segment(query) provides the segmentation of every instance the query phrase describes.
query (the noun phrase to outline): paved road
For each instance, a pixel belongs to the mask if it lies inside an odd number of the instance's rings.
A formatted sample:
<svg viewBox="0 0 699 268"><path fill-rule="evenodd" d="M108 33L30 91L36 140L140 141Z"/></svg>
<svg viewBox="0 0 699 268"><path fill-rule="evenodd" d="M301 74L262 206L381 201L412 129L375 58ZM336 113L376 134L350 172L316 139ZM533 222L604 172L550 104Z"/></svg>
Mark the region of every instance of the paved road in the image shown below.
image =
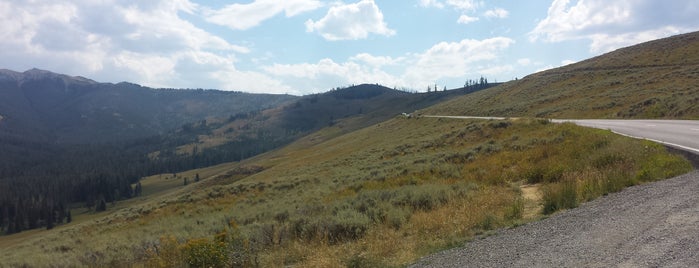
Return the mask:
<svg viewBox="0 0 699 268"><path fill-rule="evenodd" d="M586 203L577 208L556 214L548 219L501 231L494 235L468 243L462 248L451 249L422 259L410 267L699 267L699 170L695 172L659 182L630 187L622 191Z"/></svg>
<svg viewBox="0 0 699 268"><path fill-rule="evenodd" d="M592 120L576 120L554 119L553 122L571 122L583 126L605 129L609 129L617 133L638 138L644 138L665 144L676 148L694 152L699 154L699 120Z"/></svg>
<svg viewBox="0 0 699 268"><path fill-rule="evenodd" d="M699 154L699 120L611 120L589 119L552 119L552 122L560 123L565 122L572 122L579 125L603 129L608 129L620 134L638 138L648 139L684 150ZM472 119L501 120L507 118L501 117L459 116L423 115L423 117L460 119Z"/></svg>

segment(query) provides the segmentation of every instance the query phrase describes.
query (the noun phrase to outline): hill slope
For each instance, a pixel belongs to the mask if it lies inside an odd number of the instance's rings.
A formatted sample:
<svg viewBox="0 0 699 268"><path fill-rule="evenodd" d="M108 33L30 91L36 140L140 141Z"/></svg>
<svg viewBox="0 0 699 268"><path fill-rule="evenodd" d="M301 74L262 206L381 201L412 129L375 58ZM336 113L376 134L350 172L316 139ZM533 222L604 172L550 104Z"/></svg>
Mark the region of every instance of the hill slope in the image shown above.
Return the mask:
<svg viewBox="0 0 699 268"><path fill-rule="evenodd" d="M227 143L243 140L264 140L265 146L285 144L320 129L330 126L337 126L334 136L325 136L326 139L342 134L347 133L384 121L402 113L407 113L433 105L442 101L488 88L498 84L485 84L464 88L428 93L408 93L373 84L362 84L345 88L340 88L323 93L304 96L296 100L280 106L253 113L241 114L218 120L218 124L212 124L208 133L199 136L195 142L180 147L179 152L191 152L194 148L201 149L215 147ZM220 148L224 150L230 150L234 148Z"/></svg>
<svg viewBox="0 0 699 268"><path fill-rule="evenodd" d="M37 69L33 69L22 73L6 70L0 70L0 114L3 118L0 128L0 133L20 133L26 137L64 143L90 143L113 142L158 135L177 128L186 123L198 121L213 116L222 117L276 106L297 97L286 95L254 94L208 90L178 90L152 89L129 83L110 84L97 82L81 77L72 77Z"/></svg>
<svg viewBox="0 0 699 268"><path fill-rule="evenodd" d="M133 185L140 177L163 172L173 173L243 159L271 150L321 128L337 124L338 128L326 139L388 119L402 112L423 108L444 99L487 87L469 88L426 94L412 94L376 85L361 85L303 97L204 90L151 89L128 83L110 84L33 69L22 73L0 69L0 147L4 153L0 155L0 214L0 234L44 227L50 228L68 218L68 207L81 204L88 209L103 210L101 204L130 198L138 194Z"/></svg>
<svg viewBox="0 0 699 268"><path fill-rule="evenodd" d="M141 181L145 195L135 200L119 203L103 214L85 213L79 223L59 226L54 230L0 237L0 261L19 266L65 265L170 267L175 266L241 266L362 267L401 266L431 252L456 245L495 228L514 225L536 219L542 213L552 213L634 184L670 177L692 169L686 160L668 153L663 146L616 135L608 131L589 129L569 124L552 124L545 120L530 119L490 121L425 118L395 118L348 133L342 131L343 124L362 117L351 117L311 134L283 148L241 161L198 170L149 177ZM536 115L547 107L558 107L561 115L596 111L590 107L579 107L580 98L562 98L552 106L545 96L558 94L556 88L540 88L542 98L529 91L505 90L518 82L473 93L427 110L489 111L494 115ZM533 85L547 85L548 77L537 74L526 78ZM183 185L183 179L202 175L202 181ZM593 84L591 91L606 91L606 84ZM633 105L620 97L619 106ZM293 108L314 107L309 102ZM518 96L526 93L532 96L532 100ZM619 91L623 96L635 94Z"/></svg>
<svg viewBox="0 0 699 268"><path fill-rule="evenodd" d="M699 32L694 32L623 48L603 55L566 66L530 75L522 79L506 83L499 87L453 100L430 109L427 113L445 115L524 116L558 118L666 118L699 119Z"/></svg>

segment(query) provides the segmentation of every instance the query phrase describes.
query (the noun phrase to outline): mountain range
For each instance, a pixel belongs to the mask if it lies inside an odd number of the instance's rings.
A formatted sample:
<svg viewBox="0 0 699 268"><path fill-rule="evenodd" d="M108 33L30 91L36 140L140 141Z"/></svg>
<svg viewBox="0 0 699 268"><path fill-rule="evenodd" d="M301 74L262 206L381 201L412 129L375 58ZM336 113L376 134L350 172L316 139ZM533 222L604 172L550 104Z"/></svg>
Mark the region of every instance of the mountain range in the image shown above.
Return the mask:
<svg viewBox="0 0 699 268"><path fill-rule="evenodd" d="M287 95L255 94L212 90L183 90L146 88L136 84L123 82L118 84L100 83L81 77L73 77L42 70L32 69L21 73L8 70L0 70L0 114L3 118L0 130L5 133L17 133L23 136L30 135L42 140L63 143L90 143L111 142L159 135L188 123L212 117L221 117L273 107L299 97Z"/></svg>
<svg viewBox="0 0 699 268"><path fill-rule="evenodd" d="M176 172L244 159L282 146L319 129L337 124L343 127L334 135L340 135L383 121L401 113L423 108L449 98L495 86L483 83L459 89L421 94L403 92L378 85L366 84L334 89L325 93L301 96L262 94L196 89L153 89L130 83L101 83L82 77L73 77L33 68L23 73L0 69L0 147L3 151L0 159L0 209L12 210L0 224L0 231L11 233L44 225L52 227L51 221L61 221L66 217L69 204L82 203L90 209L104 202L113 202L138 195L133 186L141 177L162 172ZM16 209L27 210L24 214L17 214ZM62 216L48 218L46 214ZM22 196L31 197L29 202Z"/></svg>

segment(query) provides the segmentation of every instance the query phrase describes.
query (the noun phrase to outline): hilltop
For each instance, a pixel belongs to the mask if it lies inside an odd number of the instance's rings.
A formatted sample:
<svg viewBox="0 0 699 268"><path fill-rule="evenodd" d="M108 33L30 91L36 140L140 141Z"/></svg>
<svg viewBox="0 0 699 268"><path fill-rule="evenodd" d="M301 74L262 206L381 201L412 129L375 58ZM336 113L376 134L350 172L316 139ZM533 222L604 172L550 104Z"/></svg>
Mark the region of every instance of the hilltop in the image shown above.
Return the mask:
<svg viewBox="0 0 699 268"><path fill-rule="evenodd" d="M210 90L189 90L155 89L124 82L116 84L106 83L99 83L83 77L73 77L37 69L32 69L21 73L9 70L0 70L0 114L4 118L0 128L0 134L14 133L28 139L62 143L95 143L112 142L149 137L171 131L187 123L194 122L211 117L221 117L269 108L297 98L289 95L253 94L237 92Z"/></svg>
<svg viewBox="0 0 699 268"><path fill-rule="evenodd" d="M427 113L447 115L516 116L559 118L666 118L699 119L699 31L631 46L573 64L533 74L522 79L506 83L499 87L456 99L430 109Z"/></svg>
<svg viewBox="0 0 699 268"><path fill-rule="evenodd" d="M521 224L635 184L667 178L690 171L691 166L685 159L668 153L663 146L616 135L608 131L589 129L569 124L553 124L544 119L526 118L515 120L462 120L401 117L390 106L394 104L404 112L409 112L410 96L422 96L425 104L434 97L434 105L420 110L426 113L513 116L555 116L588 117L599 113L615 117L637 103L638 88L624 85L611 93L608 88L618 74L661 76L674 67L649 66L621 71L607 71L598 66L594 70L570 69L570 76L559 68L483 90L463 92L469 94L449 100L430 94L409 95L376 86L362 85L365 91L337 90L314 96L308 96L255 115L234 117L209 134L200 136L198 142L211 141L218 132L254 124L264 129L286 115L301 121L310 114L321 114L320 119L305 127L309 132L286 146L239 161L194 170L150 176L142 179L143 195L111 205L107 212L81 214L75 223L58 226L53 230L22 233L0 238L0 260L15 265L43 266L56 265L174 267L181 266L254 266L351 267L402 266L432 252L457 245L498 228ZM694 76L677 76L673 83L688 86L683 98L646 85L643 97L682 102L693 93ZM615 105L602 112L574 86L562 86L572 82L572 76L589 86L588 93L613 94ZM620 54L630 58L644 49L613 53L596 58L596 62L616 62ZM368 105L362 110L333 102L342 99ZM684 74L693 68L691 63L678 63L677 71ZM663 47L679 39L658 40L653 47ZM675 45L694 47L693 37ZM385 95L393 101L366 104ZM577 77L588 74L594 75L594 80ZM685 111L681 118L692 113L689 106ZM664 117L681 116L669 111Z"/></svg>

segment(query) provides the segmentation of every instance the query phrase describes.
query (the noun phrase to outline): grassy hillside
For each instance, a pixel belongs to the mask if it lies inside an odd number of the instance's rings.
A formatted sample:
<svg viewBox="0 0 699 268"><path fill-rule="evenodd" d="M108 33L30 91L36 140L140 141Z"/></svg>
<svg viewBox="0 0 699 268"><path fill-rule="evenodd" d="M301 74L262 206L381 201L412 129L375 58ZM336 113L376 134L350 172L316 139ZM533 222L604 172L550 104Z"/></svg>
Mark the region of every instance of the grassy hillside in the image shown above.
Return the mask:
<svg viewBox="0 0 699 268"><path fill-rule="evenodd" d="M179 179L170 176L152 177L144 182L144 192L161 193L107 215L33 236L27 236L24 242L13 244L1 243L0 261L15 265L79 264L90 266L114 265L183 266L187 263L202 265L197 256L204 256L209 262L258 264L264 267L291 265L324 267L343 266L389 266L406 264L425 254L460 243L488 230L529 220L542 211L548 212L575 206L581 202L635 183L676 175L691 169L687 161L667 154L662 146L618 136L606 131L587 129L569 124L553 124L539 120L491 121L424 119L395 119L326 141L309 137L278 151L262 155L243 162L195 171L207 175L203 181L184 186L178 183L168 183L194 174L178 174ZM542 199L525 197L520 186L532 183L541 189ZM316 133L321 136L332 128ZM13 240L14 235L0 240Z"/></svg>
<svg viewBox="0 0 699 268"><path fill-rule="evenodd" d="M557 118L668 118L699 119L699 32L694 32L624 48L574 64L530 75L522 79L506 83L499 87L462 97L432 108L424 113L446 115L523 116Z"/></svg>
<svg viewBox="0 0 699 268"><path fill-rule="evenodd" d="M76 222L45 231L30 232L0 237L0 263L9 266L170 267L285 267L383 267L402 266L432 252L457 245L498 228L524 223L631 185L671 177L689 171L692 167L685 159L668 153L663 146L613 134L609 131L585 128L570 124L554 124L542 119L526 118L514 120L469 120L395 117L356 131L346 132L345 127L365 124L370 117L356 115L331 124L282 148L238 162L173 174L151 176L142 181L144 197L116 203L106 213L76 211ZM677 98L650 87L642 92L631 86L609 91L607 82L618 78L621 70L603 71L599 68L587 70L569 69L570 74L539 73L518 81L475 93L426 109L429 113L522 116L588 117L599 113L617 117L637 103L637 95L662 100L691 100L692 89L685 92L685 98ZM579 97L578 87L566 86L574 78L594 86L585 92L594 93L595 99L616 97L613 107L595 109L591 101ZM682 75L690 72L685 64L672 67L646 66L653 69L643 75L659 77L676 67ZM690 116L695 106L683 108L680 101L665 117L677 116L672 111L685 111L682 117ZM690 87L691 77L685 76L673 83ZM310 101L291 108L313 107ZM197 173L203 178L200 182L191 182ZM647 50L637 49L628 58ZM646 104L638 113L650 111ZM589 72L596 79L583 79ZM651 47L666 47L660 42Z"/></svg>
<svg viewBox="0 0 699 268"><path fill-rule="evenodd" d="M201 154L203 149L221 146L227 143L239 147L235 142L242 140L249 142L263 142L265 146L285 144L304 136L312 132L330 126L337 125L335 136L354 131L384 121L404 112L408 113L430 106L448 99L485 89L497 85L493 84L476 85L471 87L428 93L409 93L388 88L383 86L370 84L364 84L345 88L341 88L323 93L305 96L283 105L253 113L244 113L224 118L218 118L208 119L206 128L209 133L202 133L194 142L178 147L178 153L192 153L196 147ZM233 151L237 148L222 146L221 150Z"/></svg>

